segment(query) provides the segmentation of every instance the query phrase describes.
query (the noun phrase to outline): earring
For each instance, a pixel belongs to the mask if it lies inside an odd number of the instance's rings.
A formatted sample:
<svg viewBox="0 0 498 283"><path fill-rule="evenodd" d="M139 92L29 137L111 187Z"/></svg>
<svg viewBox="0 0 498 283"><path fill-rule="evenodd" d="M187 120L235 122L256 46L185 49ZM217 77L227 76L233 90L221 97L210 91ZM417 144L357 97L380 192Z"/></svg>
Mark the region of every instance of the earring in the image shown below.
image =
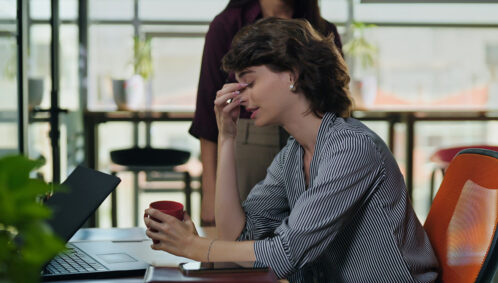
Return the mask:
<svg viewBox="0 0 498 283"><path fill-rule="evenodd" d="M293 92L297 91L296 90L296 88L294 84L291 84L289 87L289 89Z"/></svg>

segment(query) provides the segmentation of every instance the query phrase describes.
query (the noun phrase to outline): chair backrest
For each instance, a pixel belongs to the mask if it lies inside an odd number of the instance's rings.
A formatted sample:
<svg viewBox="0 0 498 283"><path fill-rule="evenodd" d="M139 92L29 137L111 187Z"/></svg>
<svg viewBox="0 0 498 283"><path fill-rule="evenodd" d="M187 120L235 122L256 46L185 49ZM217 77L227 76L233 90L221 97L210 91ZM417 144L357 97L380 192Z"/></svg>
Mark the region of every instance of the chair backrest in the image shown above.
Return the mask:
<svg viewBox="0 0 498 283"><path fill-rule="evenodd" d="M484 149L466 149L457 154L448 167L442 183L437 193L426 221L424 227L429 237L439 262L441 271L438 282L449 282L453 283L466 282L490 282L496 270L498 253L496 248L498 236L496 232L498 215L498 152Z"/></svg>
<svg viewBox="0 0 498 283"><path fill-rule="evenodd" d="M452 159L461 151L465 149L474 148L486 149L494 151L498 151L498 146L490 145L466 145L468 146L463 146L444 148L437 150L430 158L431 161L437 164L437 166L445 170L448 166Z"/></svg>

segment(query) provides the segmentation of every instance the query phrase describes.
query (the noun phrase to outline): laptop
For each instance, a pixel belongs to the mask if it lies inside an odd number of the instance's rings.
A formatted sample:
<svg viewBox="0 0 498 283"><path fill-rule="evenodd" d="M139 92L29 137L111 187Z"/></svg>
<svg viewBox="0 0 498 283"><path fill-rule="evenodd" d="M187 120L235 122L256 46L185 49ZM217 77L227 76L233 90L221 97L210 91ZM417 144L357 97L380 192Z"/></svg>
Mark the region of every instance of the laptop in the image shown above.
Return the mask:
<svg viewBox="0 0 498 283"><path fill-rule="evenodd" d="M65 191L55 192L53 196L44 203L53 210L53 217L47 222L56 234L65 241L68 251L60 254L47 263L41 273L42 280L47 281L92 278L106 278L143 275L149 265L143 261L124 251L120 245L111 241L67 242L71 238L120 182L120 178L84 167L78 166L69 176L64 183Z"/></svg>

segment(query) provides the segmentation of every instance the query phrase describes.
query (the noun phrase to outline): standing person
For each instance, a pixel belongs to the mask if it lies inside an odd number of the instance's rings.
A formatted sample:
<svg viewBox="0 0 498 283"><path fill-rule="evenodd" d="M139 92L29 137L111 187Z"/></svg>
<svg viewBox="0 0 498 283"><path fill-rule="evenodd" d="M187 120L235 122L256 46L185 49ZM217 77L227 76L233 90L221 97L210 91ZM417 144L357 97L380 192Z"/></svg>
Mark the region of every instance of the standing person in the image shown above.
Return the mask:
<svg viewBox="0 0 498 283"><path fill-rule="evenodd" d="M267 18L241 29L235 37L230 50L223 59L223 69L235 72L238 83L225 84L214 101L219 131L216 195L216 221L219 240L212 240L198 236L189 218L184 222L154 209L145 210L152 217L144 219L149 237L158 242L151 248L200 261L247 261L256 260L272 268L278 277L294 282L433 282L438 274L438 264L429 240L411 205L403 178L396 161L382 139L359 121L348 117L351 104L348 87L349 77L344 60L330 38L325 38L315 31L305 20ZM268 169L266 178L252 189L242 206L239 201L235 168L235 141L241 104L249 110L256 126L281 125L291 136L286 145L277 155Z"/></svg>
<svg viewBox="0 0 498 283"><path fill-rule="evenodd" d="M226 7L211 23L205 41L197 98L195 116L189 132L193 136L200 139L201 155L201 161L203 166L202 183L201 218L201 226L214 226L214 196L216 177L218 132L215 115L213 108L213 101L218 90L228 81L234 82L234 78L221 69L221 59L228 52L233 37L242 27L252 23L261 18L270 17L289 18L305 18L323 35L333 34L336 46L341 50L342 46L339 35L335 26L323 19L320 15L318 0L231 0ZM244 200L252 187L264 178L267 168L277 153L286 142L288 135L281 128L274 126L259 128L254 127L248 112L242 109L239 124L239 131L237 143L237 164L238 184L241 201Z"/></svg>

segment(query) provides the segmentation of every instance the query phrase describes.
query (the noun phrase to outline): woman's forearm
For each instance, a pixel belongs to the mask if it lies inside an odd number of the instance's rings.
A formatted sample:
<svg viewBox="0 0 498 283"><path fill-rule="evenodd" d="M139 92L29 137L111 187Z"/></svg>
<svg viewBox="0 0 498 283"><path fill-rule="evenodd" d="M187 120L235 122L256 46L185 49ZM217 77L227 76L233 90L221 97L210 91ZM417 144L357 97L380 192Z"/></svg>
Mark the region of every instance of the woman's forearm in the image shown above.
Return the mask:
<svg viewBox="0 0 498 283"><path fill-rule="evenodd" d="M215 214L217 225L216 224L219 238L223 240L235 240L240 234L245 225L245 215L240 203L239 194L237 188L235 157L235 137L225 138L220 137L218 143L218 162L216 182L215 207Z"/></svg>
<svg viewBox="0 0 498 283"><path fill-rule="evenodd" d="M189 258L197 261L208 262L235 261L255 261L254 241L236 241L214 240L201 237L197 237L193 245L192 254L188 255Z"/></svg>

